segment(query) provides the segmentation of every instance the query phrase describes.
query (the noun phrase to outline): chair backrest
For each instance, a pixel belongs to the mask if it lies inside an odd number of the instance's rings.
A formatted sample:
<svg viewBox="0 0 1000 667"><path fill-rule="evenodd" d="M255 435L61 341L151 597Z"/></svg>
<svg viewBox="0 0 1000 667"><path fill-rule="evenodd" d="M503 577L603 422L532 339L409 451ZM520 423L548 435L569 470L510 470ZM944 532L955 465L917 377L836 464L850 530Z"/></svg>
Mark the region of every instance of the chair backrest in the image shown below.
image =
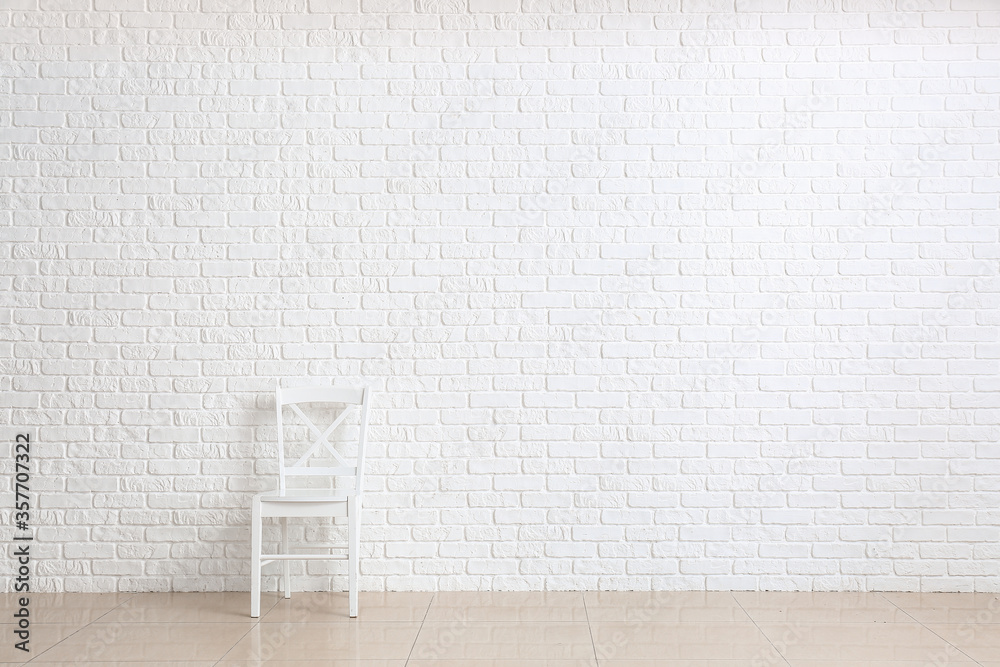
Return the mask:
<svg viewBox="0 0 1000 667"><path fill-rule="evenodd" d="M278 437L279 493L285 493L287 477L309 477L320 476L333 477L354 476L357 493L362 491L365 450L367 432L370 390L366 387L352 386L325 386L319 387L277 388L275 397ZM302 456L286 464L283 413L284 407L289 407L299 417L315 439ZM360 423L358 436L356 461L349 461L335 449L328 439L355 408L360 410ZM298 405L322 403L334 406L341 404L343 408L330 425L321 431ZM334 466L309 466L310 459L319 452L324 452L340 465Z"/></svg>

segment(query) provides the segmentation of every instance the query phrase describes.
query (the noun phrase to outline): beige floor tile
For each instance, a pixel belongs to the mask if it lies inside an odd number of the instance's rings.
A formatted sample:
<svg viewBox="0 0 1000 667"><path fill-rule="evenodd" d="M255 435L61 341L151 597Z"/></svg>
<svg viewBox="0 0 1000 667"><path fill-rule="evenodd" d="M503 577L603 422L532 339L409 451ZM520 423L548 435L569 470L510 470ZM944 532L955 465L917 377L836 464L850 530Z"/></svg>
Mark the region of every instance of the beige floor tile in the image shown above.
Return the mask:
<svg viewBox="0 0 1000 667"><path fill-rule="evenodd" d="M253 626L243 623L124 623L99 621L85 627L44 654L44 660L52 662L98 662L105 663L127 661L183 661L218 660Z"/></svg>
<svg viewBox="0 0 1000 667"><path fill-rule="evenodd" d="M383 622L379 623L350 623L337 622L328 624L312 623L262 623L252 627L234 648L224 656L227 661L308 660L381 660L406 659L417 635L420 625L416 623Z"/></svg>
<svg viewBox="0 0 1000 667"><path fill-rule="evenodd" d="M768 659L762 656L755 658L751 661L743 660L721 660L717 659L709 660L673 660L661 659L639 660L604 660L599 662L599 667L746 667L750 664L754 667L787 667L787 663L779 656L775 654L772 658ZM853 663L848 666L843 665L839 667L854 667Z"/></svg>
<svg viewBox="0 0 1000 667"><path fill-rule="evenodd" d="M980 664L959 655L955 655L942 659L937 662L930 660L921 660L915 661L905 660L901 661L889 660L867 660L846 662L839 660L821 660L817 661L807 660L791 660L788 664L792 667L967 667L971 667Z"/></svg>
<svg viewBox="0 0 1000 667"><path fill-rule="evenodd" d="M22 594L8 593L0 595L0 623L9 624L14 620L12 615L19 607L19 598L27 597L31 623L76 624L82 625L96 620L133 596L131 593L31 593L26 596Z"/></svg>
<svg viewBox="0 0 1000 667"><path fill-rule="evenodd" d="M671 623L663 622L641 623L608 623L592 623L593 636L598 659L603 665L609 661L638 660L709 660L713 661L730 660L771 664L768 660L775 657L773 647L752 622L712 623Z"/></svg>
<svg viewBox="0 0 1000 667"><path fill-rule="evenodd" d="M276 593L265 593L260 624L250 619L248 593L30 594L32 665L102 664L114 667L207 667L223 657L218 667L540 667L732 667L749 664L802 667L902 667L979 664L1000 667L1000 594L632 592L448 592L444 593L361 593L359 620L347 618L347 593L297 593L288 601ZM0 629L14 630L10 622L17 595L0 595ZM0 644L0 664L22 664L26 658L9 644Z"/></svg>
<svg viewBox="0 0 1000 667"><path fill-rule="evenodd" d="M102 663L108 667L214 667L218 662L214 660L204 661L144 661L140 662L130 661L124 662ZM33 667L94 667L100 663L99 661L90 663L73 661L67 662L62 661L56 662L50 662L38 660L27 663Z"/></svg>
<svg viewBox="0 0 1000 667"><path fill-rule="evenodd" d="M563 623L588 621L582 592L537 592L440 592L435 594L425 619L429 622L461 620L472 622L518 622L529 623L548 622Z"/></svg>
<svg viewBox="0 0 1000 667"><path fill-rule="evenodd" d="M935 633L977 662L1000 662L1000 625L994 624L944 624L930 623L925 626L931 631Z"/></svg>
<svg viewBox="0 0 1000 667"><path fill-rule="evenodd" d="M508 660L500 659L491 659L479 660L475 659L458 661L452 660L409 660L406 667L598 667L596 660L592 658L588 660L537 659L539 660L525 659Z"/></svg>
<svg viewBox="0 0 1000 667"><path fill-rule="evenodd" d="M759 623L759 627L779 651L789 662L822 659L835 659L843 664L853 661L928 661L933 656L948 649L948 643L927 629L916 623Z"/></svg>
<svg viewBox="0 0 1000 667"><path fill-rule="evenodd" d="M921 623L966 624L1000 624L1000 595L989 593L887 593L880 594Z"/></svg>
<svg viewBox="0 0 1000 667"><path fill-rule="evenodd" d="M326 593L308 592L304 593L293 593L290 599L281 599L261 618L261 622L308 623L349 622L354 621L369 622L422 622L427 613L428 607L434 594L419 592L359 592L359 614L356 620L349 617L348 596L347 592Z"/></svg>
<svg viewBox="0 0 1000 667"><path fill-rule="evenodd" d="M276 658L266 660L238 660L234 661L224 660L218 663L216 667L406 667L407 663L405 659L386 660L344 659L293 661ZM451 667L459 667L454 665Z"/></svg>
<svg viewBox="0 0 1000 667"><path fill-rule="evenodd" d="M19 637L14 634L16 629L14 625L8 624L0 626L0 632L2 636L0 643L0 663L9 664L21 664L39 656L58 643L81 629L81 624L44 624L32 622L27 630L29 634L27 647L30 651L26 653L16 648L15 644L23 640L23 637Z"/></svg>
<svg viewBox="0 0 1000 667"><path fill-rule="evenodd" d="M100 622L131 623L254 623L258 620L250 617L250 594L245 592L207 593L194 592L190 593L141 593L134 596L102 618ZM271 609L279 600L279 593L262 593L261 604L262 615Z"/></svg>
<svg viewBox="0 0 1000 667"><path fill-rule="evenodd" d="M589 622L721 622L748 621L749 617L739 606L731 593L725 592L633 592L604 591L584 593Z"/></svg>
<svg viewBox="0 0 1000 667"><path fill-rule="evenodd" d="M594 658L593 645L588 623L559 623L475 622L458 620L447 622L424 622L411 656L412 660L488 660L560 659L587 660Z"/></svg>
<svg viewBox="0 0 1000 667"><path fill-rule="evenodd" d="M895 622L912 623L913 619L877 593L845 592L735 592L734 597L754 621L760 623L793 622L810 623L882 623Z"/></svg>

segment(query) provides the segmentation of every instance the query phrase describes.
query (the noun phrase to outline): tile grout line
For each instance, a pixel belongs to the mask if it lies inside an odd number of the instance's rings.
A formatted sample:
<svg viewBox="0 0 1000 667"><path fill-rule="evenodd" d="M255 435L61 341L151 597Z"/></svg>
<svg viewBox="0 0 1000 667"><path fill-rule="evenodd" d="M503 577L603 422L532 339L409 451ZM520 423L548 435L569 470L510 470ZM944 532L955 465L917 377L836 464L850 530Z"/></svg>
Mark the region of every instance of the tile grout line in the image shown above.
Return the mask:
<svg viewBox="0 0 1000 667"><path fill-rule="evenodd" d="M260 626L262 619L280 603L282 599L279 595L277 600L266 610L261 610L260 616L249 626L248 630L233 643L220 658L215 661L212 667L217 667L236 646L244 639L256 628Z"/></svg>
<svg viewBox="0 0 1000 667"><path fill-rule="evenodd" d="M237 639L216 661L213 666L221 663L232 650L256 628L261 624L259 620L255 623L251 624L246 632Z"/></svg>
<svg viewBox="0 0 1000 667"><path fill-rule="evenodd" d="M415 646L418 640L427 617L436 597L437 592L435 590L432 595L419 626L410 649L404 663L404 667L409 665Z"/></svg>
<svg viewBox="0 0 1000 667"><path fill-rule="evenodd" d="M108 614L125 604L136 596L136 593L132 593L131 595L106 611L95 619L89 621L81 626L76 630L53 644L37 655L20 664L26 665L41 657L46 653L65 641L74 636Z"/></svg>
<svg viewBox="0 0 1000 667"><path fill-rule="evenodd" d="M927 627L906 610L901 607L894 602L890 599L884 596L882 592L878 591L877 590L876 594L883 599L910 618L915 622L919 624L923 627Z"/></svg>
<svg viewBox="0 0 1000 667"><path fill-rule="evenodd" d="M908 611L897 604L892 600L884 595L882 591L877 591L876 594L891 604L919 625L943 641L949 646L953 647L960 653L977 665L982 665L982 663L974 659L958 646L954 644L944 637L943 637L919 620Z"/></svg>
<svg viewBox="0 0 1000 667"><path fill-rule="evenodd" d="M767 635L760 627L755 620L743 606L735 595L733 591L728 591L733 600L746 615L769 644L775 652L782 660L786 666L790 666L788 659L782 654Z"/></svg>
<svg viewBox="0 0 1000 667"><path fill-rule="evenodd" d="M581 596L583 600L583 604L585 611L585 616L587 620L588 631L592 642L592 647L594 654L595 666L599 667L600 663L596 649L596 643L594 639L594 633L589 616L589 612L586 601L586 591L581 591Z"/></svg>

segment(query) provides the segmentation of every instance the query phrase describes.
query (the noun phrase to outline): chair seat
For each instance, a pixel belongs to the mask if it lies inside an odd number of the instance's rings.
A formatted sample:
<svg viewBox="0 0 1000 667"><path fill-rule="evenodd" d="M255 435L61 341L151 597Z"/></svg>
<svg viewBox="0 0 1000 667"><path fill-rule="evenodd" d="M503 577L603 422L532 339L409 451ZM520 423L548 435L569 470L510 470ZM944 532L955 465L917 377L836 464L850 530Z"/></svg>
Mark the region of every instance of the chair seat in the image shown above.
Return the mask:
<svg viewBox="0 0 1000 667"><path fill-rule="evenodd" d="M349 498L357 495L353 489L347 490L311 489L296 489L294 490L287 490L283 493L273 492L261 494L257 496L263 502L344 502Z"/></svg>
<svg viewBox="0 0 1000 667"><path fill-rule="evenodd" d="M313 492L303 491L288 491L284 494L262 494L258 496L262 517L326 517L339 518L348 516L348 502L356 496L353 491L346 491L342 493L332 492L328 490L317 490Z"/></svg>

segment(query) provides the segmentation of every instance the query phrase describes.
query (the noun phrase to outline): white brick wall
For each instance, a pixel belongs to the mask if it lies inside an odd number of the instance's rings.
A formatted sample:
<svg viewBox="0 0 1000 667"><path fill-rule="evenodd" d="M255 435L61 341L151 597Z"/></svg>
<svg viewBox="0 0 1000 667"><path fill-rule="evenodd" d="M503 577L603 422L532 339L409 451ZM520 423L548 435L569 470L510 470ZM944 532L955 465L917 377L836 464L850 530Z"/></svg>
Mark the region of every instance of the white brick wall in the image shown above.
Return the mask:
<svg viewBox="0 0 1000 667"><path fill-rule="evenodd" d="M1000 590L1000 176L1000 7L993 0L592 0L7 0L0 11L0 389L4 448L23 430L37 439L37 586L69 590L247 589L249 495L266 485L272 434L270 396L276 378L365 379L376 391L363 586L369 589L837 589ZM318 564L298 584L319 589L344 584ZM11 494L5 485L2 531L9 537Z"/></svg>

